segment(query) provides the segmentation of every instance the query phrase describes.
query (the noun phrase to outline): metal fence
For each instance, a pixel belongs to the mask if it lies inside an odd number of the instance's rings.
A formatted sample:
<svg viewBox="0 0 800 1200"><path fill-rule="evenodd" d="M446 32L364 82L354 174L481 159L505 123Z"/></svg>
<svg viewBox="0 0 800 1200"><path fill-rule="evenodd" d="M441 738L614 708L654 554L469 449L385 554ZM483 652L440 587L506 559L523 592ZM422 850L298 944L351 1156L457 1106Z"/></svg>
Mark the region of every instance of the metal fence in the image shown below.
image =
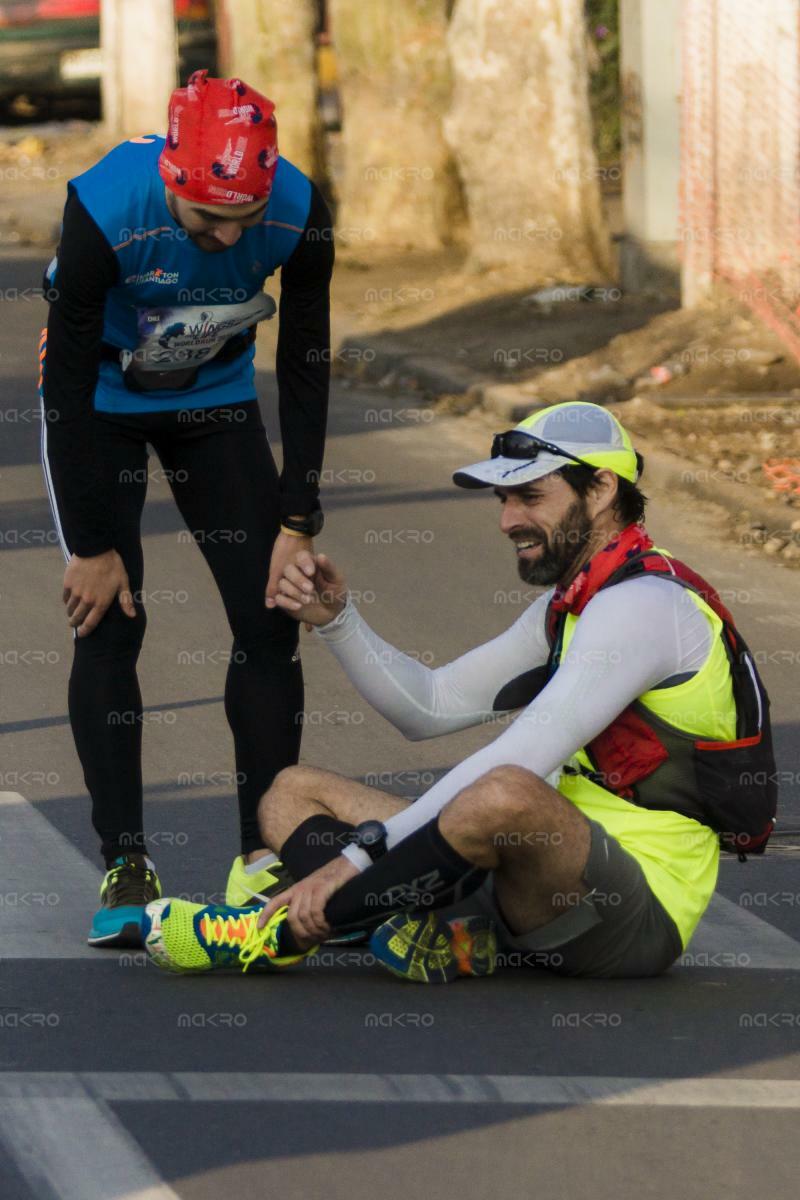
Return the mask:
<svg viewBox="0 0 800 1200"><path fill-rule="evenodd" d="M724 283L778 333L795 356L800 360L800 0L684 0L682 19L682 100L680 217L684 298L690 305L709 293L715 284Z"/></svg>

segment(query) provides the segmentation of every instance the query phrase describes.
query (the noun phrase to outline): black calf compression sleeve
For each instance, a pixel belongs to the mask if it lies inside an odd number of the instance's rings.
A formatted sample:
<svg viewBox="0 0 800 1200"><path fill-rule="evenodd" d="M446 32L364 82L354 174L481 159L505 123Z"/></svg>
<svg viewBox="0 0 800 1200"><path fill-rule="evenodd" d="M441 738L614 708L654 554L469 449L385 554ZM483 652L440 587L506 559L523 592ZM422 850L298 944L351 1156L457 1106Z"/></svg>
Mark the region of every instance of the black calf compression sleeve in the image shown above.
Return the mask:
<svg viewBox="0 0 800 1200"><path fill-rule="evenodd" d="M294 880L300 880L336 858L352 840L350 836L355 826L325 814L318 814L303 821L287 839L280 851L280 859Z"/></svg>
<svg viewBox="0 0 800 1200"><path fill-rule="evenodd" d="M325 917L331 927L337 931L368 928L378 924L394 913L407 909L432 909L444 907L457 902L479 888L489 872L475 866L456 852L439 830L437 817L404 839L356 877L350 880L331 897L325 908Z"/></svg>

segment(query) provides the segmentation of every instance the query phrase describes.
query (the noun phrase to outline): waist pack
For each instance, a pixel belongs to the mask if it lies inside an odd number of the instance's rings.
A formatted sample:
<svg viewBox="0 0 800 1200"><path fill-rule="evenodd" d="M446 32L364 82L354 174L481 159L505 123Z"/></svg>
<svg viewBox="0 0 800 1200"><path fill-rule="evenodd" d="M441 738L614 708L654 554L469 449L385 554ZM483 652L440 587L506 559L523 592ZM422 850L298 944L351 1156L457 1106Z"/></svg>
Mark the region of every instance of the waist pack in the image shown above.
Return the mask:
<svg viewBox="0 0 800 1200"><path fill-rule="evenodd" d="M200 368L204 364L173 367L162 370L144 369L137 361L135 354L108 343L101 343L101 359L116 363L122 370L123 380L127 389L138 393L165 390L188 390L195 386ZM256 339L256 326L230 339L218 350L211 361L216 363L229 362L242 355Z"/></svg>

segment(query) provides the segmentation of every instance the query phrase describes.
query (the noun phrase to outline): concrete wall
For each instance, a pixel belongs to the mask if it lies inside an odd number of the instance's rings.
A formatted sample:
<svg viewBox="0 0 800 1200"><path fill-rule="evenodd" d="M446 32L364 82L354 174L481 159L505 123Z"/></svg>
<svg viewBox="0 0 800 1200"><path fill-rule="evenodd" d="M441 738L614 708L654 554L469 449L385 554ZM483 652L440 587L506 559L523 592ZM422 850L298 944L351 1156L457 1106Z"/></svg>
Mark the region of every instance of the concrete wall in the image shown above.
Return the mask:
<svg viewBox="0 0 800 1200"><path fill-rule="evenodd" d="M678 244L680 152L680 0L621 0L620 11L624 183L623 187L624 235L620 245L620 271L623 288L634 291L647 286L679 286Z"/></svg>

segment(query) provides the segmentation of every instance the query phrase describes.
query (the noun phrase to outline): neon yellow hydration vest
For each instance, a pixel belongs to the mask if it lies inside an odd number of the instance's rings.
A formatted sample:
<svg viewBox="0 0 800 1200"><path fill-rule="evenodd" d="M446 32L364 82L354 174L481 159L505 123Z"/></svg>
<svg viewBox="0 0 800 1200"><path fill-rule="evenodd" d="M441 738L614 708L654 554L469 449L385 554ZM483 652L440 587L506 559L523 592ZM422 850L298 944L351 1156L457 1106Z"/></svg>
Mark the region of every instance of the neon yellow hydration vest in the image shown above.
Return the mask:
<svg viewBox="0 0 800 1200"><path fill-rule="evenodd" d="M716 887L720 851L718 835L705 824L667 809L643 808L619 796L581 773L568 774L562 771L557 789L588 817L597 821L639 862L650 887L675 922L685 949ZM685 733L729 742L736 737L737 714L728 659L721 635L723 621L696 592L687 591L710 624L712 639L711 651L701 669L689 679L669 687L653 689L640 695L639 702L657 717ZM563 633L562 660L574 634L579 617L568 613ZM592 771L592 762L583 748L565 766Z"/></svg>

